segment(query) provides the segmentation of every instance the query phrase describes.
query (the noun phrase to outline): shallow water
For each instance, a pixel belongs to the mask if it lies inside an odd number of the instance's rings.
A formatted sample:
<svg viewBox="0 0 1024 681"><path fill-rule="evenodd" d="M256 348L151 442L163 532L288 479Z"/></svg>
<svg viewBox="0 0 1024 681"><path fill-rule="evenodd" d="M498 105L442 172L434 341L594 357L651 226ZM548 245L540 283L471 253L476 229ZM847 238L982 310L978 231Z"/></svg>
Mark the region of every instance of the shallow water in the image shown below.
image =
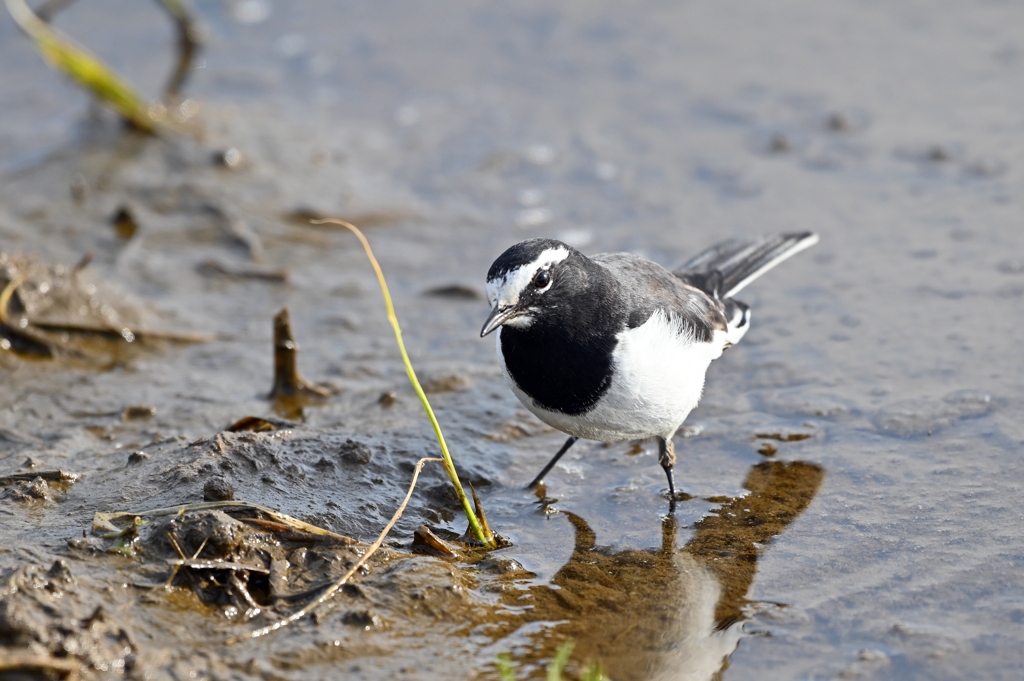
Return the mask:
<svg viewBox="0 0 1024 681"><path fill-rule="evenodd" d="M1012 4L712 3L467 4L445 9L414 3L196 2L209 29L207 50L186 91L200 102L204 140L155 141L127 134L46 69L6 17L1 23L0 250L70 269L91 251L81 282L140 328L217 336L203 343L68 341L75 356L48 362L0 352L0 474L56 469L83 473L79 483L17 489L0 500L3 598L35 621L11 647L62 645L39 638L62 622L100 663L129 676L247 678L495 676L496 655L510 650L522 675L537 674L566 637L578 639L574 665L599 658L614 678L1020 678L1024 618L1022 482L1024 248L1021 120L1024 10ZM578 443L548 479L541 498L521 489L564 439L526 415L501 381L491 340L477 338L487 307L481 298L425 295L452 284L482 294L484 272L504 246L528 236L555 236L589 252L632 250L669 266L719 239L806 228L822 240L742 293L754 314L751 333L712 366L690 437L677 437L678 479L691 497L669 517L655 445ZM417 526L463 531L440 468L428 469L384 556L316 624L307 621L256 644L220 645L253 627L182 588L150 589L170 574L161 548L130 558L103 553L105 539L81 539L96 510L137 510L200 501L211 478L230 483L235 495L365 541L375 537L402 496L414 461L437 450L398 359L371 272L354 237L294 218L327 213L365 225L395 297L406 340L465 479L476 484L494 528L513 544L484 566L408 552ZM74 4L56 20L155 97L168 66L171 31L154 6L97 1ZM271 416L271 318L285 304L291 312L303 375L336 391L288 431L217 436L241 416ZM287 283L226 276L210 264L286 270ZM130 207L139 230L124 240L109 222L120 206ZM215 150L238 149L244 162L234 170L212 163ZM370 461L344 455L350 438L369 447ZM152 406L150 418L123 419L129 406ZM100 602L107 622L80 633ZM39 577L61 558L72 576ZM759 434L810 434L799 442L759 438Z"/></svg>

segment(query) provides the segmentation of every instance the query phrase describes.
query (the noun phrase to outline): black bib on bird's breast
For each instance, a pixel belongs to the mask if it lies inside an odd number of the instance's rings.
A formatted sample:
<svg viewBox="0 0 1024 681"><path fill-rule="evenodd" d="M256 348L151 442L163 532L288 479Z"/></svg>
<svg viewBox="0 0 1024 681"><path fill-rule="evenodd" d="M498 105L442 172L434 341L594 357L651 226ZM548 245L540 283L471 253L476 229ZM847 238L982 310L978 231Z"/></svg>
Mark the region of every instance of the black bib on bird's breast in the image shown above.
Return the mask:
<svg viewBox="0 0 1024 681"><path fill-rule="evenodd" d="M580 415L589 411L608 390L612 380L612 356L618 340L613 336L591 335L579 338L571 338L550 329L543 330L532 328L523 330L505 325L501 331L501 350L507 371L518 386L544 408L569 415Z"/></svg>

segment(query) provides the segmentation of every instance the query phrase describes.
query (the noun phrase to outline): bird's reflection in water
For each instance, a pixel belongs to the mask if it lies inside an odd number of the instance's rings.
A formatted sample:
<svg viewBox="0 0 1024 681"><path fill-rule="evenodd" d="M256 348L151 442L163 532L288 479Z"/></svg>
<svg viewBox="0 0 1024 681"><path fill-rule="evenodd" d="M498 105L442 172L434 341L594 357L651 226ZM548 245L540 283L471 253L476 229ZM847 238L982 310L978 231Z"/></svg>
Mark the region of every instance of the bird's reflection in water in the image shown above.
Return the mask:
<svg viewBox="0 0 1024 681"><path fill-rule="evenodd" d="M528 594L509 594L507 605L516 606L520 614L502 628L507 633L529 622L552 621L561 623L545 634L534 634L529 657L539 660L550 658L558 644L571 637L576 641L573 660L599 660L611 679L719 679L743 635L744 608L759 556L767 547L760 546L781 533L809 505L825 476L821 467L809 463L772 461L753 466L743 486L751 493L739 499L722 499L723 506L694 525L695 535L683 548L676 548L676 520L671 515L663 521L663 546L659 549L612 552L595 546L595 534L581 517L566 513L575 528L575 551L549 585L531 587Z"/></svg>

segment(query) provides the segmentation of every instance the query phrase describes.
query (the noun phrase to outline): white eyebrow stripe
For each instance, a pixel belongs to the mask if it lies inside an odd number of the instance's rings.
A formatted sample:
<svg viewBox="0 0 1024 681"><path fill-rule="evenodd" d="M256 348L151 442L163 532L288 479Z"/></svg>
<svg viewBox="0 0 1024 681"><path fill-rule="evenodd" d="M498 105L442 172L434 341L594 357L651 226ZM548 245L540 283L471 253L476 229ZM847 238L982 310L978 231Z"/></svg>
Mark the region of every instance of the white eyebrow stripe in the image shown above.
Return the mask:
<svg viewBox="0 0 1024 681"><path fill-rule="evenodd" d="M570 255L570 251L562 246L544 250L532 261L493 280L488 280L486 287L488 300L492 306L499 305L511 305L516 303L521 293L531 282L537 271L564 260Z"/></svg>

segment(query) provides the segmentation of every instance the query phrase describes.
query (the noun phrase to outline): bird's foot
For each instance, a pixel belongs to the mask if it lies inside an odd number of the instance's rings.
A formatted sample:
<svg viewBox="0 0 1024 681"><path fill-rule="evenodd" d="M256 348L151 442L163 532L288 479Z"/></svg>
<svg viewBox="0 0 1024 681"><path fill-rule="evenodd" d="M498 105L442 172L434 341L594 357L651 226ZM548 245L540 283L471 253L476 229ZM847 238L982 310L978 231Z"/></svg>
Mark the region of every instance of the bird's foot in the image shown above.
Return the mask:
<svg viewBox="0 0 1024 681"><path fill-rule="evenodd" d="M662 491L661 496L671 502L687 502L695 497L681 490L677 489L673 491L665 490Z"/></svg>
<svg viewBox="0 0 1024 681"><path fill-rule="evenodd" d="M543 483L539 483L530 489L537 498L537 502L536 503L539 511L546 514L558 511L551 506L556 503L557 503L558 499L549 497L546 494L546 488Z"/></svg>

